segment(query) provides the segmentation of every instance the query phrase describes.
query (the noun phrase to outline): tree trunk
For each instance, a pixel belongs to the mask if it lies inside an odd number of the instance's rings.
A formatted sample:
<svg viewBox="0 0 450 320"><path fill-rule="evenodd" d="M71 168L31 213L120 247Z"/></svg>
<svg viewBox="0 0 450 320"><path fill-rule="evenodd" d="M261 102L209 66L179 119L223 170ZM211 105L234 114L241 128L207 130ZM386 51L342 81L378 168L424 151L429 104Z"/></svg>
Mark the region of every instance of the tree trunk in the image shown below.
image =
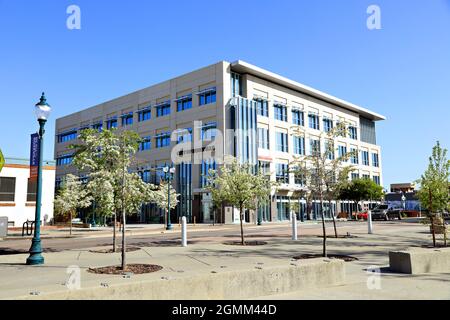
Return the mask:
<svg viewBox="0 0 450 320"><path fill-rule="evenodd" d="M326 244L327 238L325 222L325 219L323 207L323 196L320 197L321 209L322 226L323 232L323 257L327 258L327 249Z"/></svg>
<svg viewBox="0 0 450 320"><path fill-rule="evenodd" d="M430 188L429 190L429 210L431 225L433 240L433 247L436 247L436 237L435 230L434 219L432 211L432 193Z"/></svg>
<svg viewBox="0 0 450 320"><path fill-rule="evenodd" d="M70 213L70 230L69 232L71 237L72 235L72 231L73 223L72 225L73 215L71 210Z"/></svg>
<svg viewBox="0 0 450 320"><path fill-rule="evenodd" d="M125 271L126 269L126 214L124 209L123 208L122 215L122 271Z"/></svg>
<svg viewBox="0 0 450 320"><path fill-rule="evenodd" d="M243 224L244 216L243 207L241 204L240 209L240 221L241 237L241 245L245 246L245 242L244 233Z"/></svg>
<svg viewBox="0 0 450 320"><path fill-rule="evenodd" d="M114 213L113 230L113 252L116 252L116 229L117 219L117 215L115 211Z"/></svg>
<svg viewBox="0 0 450 320"><path fill-rule="evenodd" d="M334 229L335 237L336 238L338 238L338 234L337 229L335 217L334 213L331 208L332 208L331 200L329 200L329 206L331 217L332 215Z"/></svg>

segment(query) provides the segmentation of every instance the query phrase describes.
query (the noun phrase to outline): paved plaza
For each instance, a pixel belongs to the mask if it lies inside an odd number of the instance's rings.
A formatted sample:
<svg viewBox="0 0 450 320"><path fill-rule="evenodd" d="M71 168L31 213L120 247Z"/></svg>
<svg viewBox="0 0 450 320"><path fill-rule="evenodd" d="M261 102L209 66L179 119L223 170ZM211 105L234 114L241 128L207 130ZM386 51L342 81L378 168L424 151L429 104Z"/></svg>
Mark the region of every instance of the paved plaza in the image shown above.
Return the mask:
<svg viewBox="0 0 450 320"><path fill-rule="evenodd" d="M27 255L23 252L31 242L13 237L0 242L0 294L0 299L31 298L57 298L59 292L67 292L70 287L70 272L79 267L81 289L96 288L101 292L102 288L152 281L163 281L231 272L295 266L307 262L303 260L295 262L292 258L301 254L321 254L322 243L320 224L299 224L299 241L290 240L290 227L287 223L260 227L252 225L245 226L248 239L266 241L266 245L245 247L225 245L225 241L238 240L239 232L238 226L213 226L203 225L191 226L189 234L190 243L186 249L179 245L180 234L178 228L168 233L159 226L132 229L128 239L130 246L139 247L138 251L128 253L128 263L156 264L162 266L162 270L151 274L116 276L87 273L88 268L120 264L120 253L111 254L95 253L90 251L110 248L111 236L109 230L85 233L78 231L73 238L68 239L59 233L49 232L43 242L46 262L44 266L32 267L24 265ZM367 235L367 224L363 222L339 222L338 226L340 234L354 236L349 238L327 239L329 254L351 255L359 260L346 263L346 280L344 285L308 289L296 292L274 293L268 296L252 297L262 299L450 299L450 273L418 275L411 276L389 272L388 252L429 245L431 240L427 227L414 221L375 222L375 234ZM172 298L177 299L189 299L189 289ZM332 224L327 224L328 234L333 234Z"/></svg>

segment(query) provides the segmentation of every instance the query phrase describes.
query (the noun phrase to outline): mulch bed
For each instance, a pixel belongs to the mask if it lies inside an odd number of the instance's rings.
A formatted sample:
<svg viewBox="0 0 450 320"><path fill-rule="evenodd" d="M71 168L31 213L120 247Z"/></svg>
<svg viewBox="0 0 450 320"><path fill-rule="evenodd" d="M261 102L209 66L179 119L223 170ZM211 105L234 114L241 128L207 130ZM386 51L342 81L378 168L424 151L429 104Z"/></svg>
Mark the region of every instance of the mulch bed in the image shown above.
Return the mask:
<svg viewBox="0 0 450 320"><path fill-rule="evenodd" d="M256 246L267 245L267 242L261 241L245 241L245 246ZM242 245L241 241L228 241L223 243L225 245L242 246Z"/></svg>
<svg viewBox="0 0 450 320"><path fill-rule="evenodd" d="M89 250L90 253L97 253L108 254L113 253L113 249L111 248L112 249L94 250ZM127 247L126 252L135 252L141 250L141 248L137 247ZM120 247L116 249L116 253L120 253L122 250L122 248Z"/></svg>
<svg viewBox="0 0 450 320"><path fill-rule="evenodd" d="M327 258L334 259L344 260L346 262L356 261L359 259L358 258L350 256L344 255L328 255ZM324 257L320 254L304 254L297 256L293 257L293 259L298 260L311 259L318 258L322 258Z"/></svg>
<svg viewBox="0 0 450 320"><path fill-rule="evenodd" d="M95 274L120 275L123 275L124 273L141 274L146 274L155 272L159 271L163 269L163 267L158 265L142 264L129 264L126 266L126 270L122 270L120 266L111 266L95 268L89 268L87 272Z"/></svg>

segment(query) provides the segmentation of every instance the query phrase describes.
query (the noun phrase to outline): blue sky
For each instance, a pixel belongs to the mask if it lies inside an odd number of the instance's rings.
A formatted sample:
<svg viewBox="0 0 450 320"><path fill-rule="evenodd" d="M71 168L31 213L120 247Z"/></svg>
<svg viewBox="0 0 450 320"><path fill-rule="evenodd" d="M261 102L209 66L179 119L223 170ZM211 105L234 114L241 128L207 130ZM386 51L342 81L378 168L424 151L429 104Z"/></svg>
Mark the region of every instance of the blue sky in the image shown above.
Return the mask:
<svg viewBox="0 0 450 320"><path fill-rule="evenodd" d="M37 129L32 109L42 90L46 91L50 103L54 109L47 131L45 158L53 158L54 120L59 117L221 60L244 60L387 116L388 120L378 124L378 140L382 147L385 184L411 181L418 178L427 165L427 159L436 140L440 140L445 147L450 148L450 0L444 0L370 0L320 0L316 1L250 0L205 1L201 0L129 1L85 0L0 0L0 96L3 103L0 133L0 147L6 156L29 157L29 135ZM66 9L72 3L82 8L82 30L67 30L66 25ZM382 30L367 30L367 7L374 3L381 8Z"/></svg>

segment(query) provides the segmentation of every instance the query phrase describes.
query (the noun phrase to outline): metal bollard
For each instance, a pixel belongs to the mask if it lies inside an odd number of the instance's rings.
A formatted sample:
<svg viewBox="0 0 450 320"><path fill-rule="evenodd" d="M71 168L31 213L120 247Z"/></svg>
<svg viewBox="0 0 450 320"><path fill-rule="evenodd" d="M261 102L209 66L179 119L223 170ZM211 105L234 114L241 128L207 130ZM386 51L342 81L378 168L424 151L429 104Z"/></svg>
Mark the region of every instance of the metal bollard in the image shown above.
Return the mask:
<svg viewBox="0 0 450 320"><path fill-rule="evenodd" d="M368 234L373 234L373 228L372 219L372 215L371 210L368 210Z"/></svg>
<svg viewBox="0 0 450 320"><path fill-rule="evenodd" d="M182 219L182 247L187 247L187 220L185 216L183 216Z"/></svg>
<svg viewBox="0 0 450 320"><path fill-rule="evenodd" d="M298 240L297 223L297 218L296 214L292 214L292 240Z"/></svg>

